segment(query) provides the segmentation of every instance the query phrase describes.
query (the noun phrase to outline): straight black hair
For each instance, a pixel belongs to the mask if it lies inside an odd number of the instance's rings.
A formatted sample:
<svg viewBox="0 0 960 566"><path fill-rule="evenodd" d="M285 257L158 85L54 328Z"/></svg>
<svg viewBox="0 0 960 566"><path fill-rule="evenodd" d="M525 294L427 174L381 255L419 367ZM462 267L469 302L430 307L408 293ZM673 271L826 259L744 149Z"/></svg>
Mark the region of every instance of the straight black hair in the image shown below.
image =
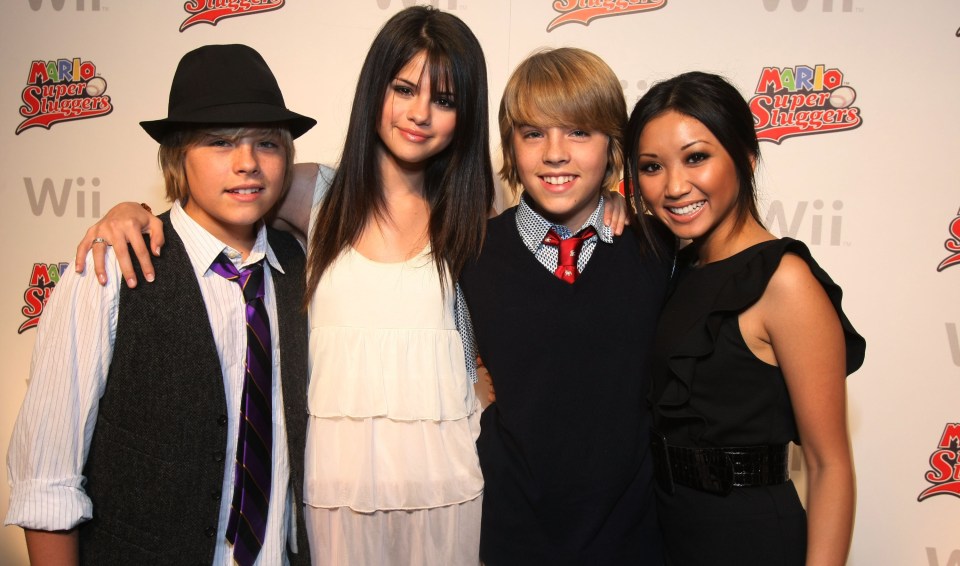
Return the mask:
<svg viewBox="0 0 960 566"><path fill-rule="evenodd" d="M428 6L415 6L400 11L387 21L374 40L360 72L340 164L314 224L310 241L306 303L310 299L323 273L346 247L357 241L370 214L384 213L386 205L377 157L380 140L378 130L387 89L402 68L419 53L424 53L434 97L439 91L452 92L456 111L456 123L451 144L427 163L424 179L424 192L430 207L429 237L434 261L441 281L448 275L456 279L466 262L479 252L494 197L493 173L490 161L487 81L485 59L479 42L471 30L457 17Z"/></svg>

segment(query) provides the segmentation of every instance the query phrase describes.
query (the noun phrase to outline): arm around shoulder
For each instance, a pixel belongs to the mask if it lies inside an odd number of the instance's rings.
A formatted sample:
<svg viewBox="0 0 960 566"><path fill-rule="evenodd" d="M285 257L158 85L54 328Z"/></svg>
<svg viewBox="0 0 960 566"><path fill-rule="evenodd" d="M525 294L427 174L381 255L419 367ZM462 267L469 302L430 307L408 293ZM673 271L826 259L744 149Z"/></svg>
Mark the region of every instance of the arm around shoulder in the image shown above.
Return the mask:
<svg viewBox="0 0 960 566"><path fill-rule="evenodd" d="M334 170L315 163L299 163L294 165L291 184L287 192L278 204L271 222L272 227L292 232L300 241L305 241L308 234L312 208L329 186Z"/></svg>
<svg viewBox="0 0 960 566"><path fill-rule="evenodd" d="M147 281L153 281L154 275L150 254L159 255L164 242L162 222L154 216L146 205L132 202L125 202L112 207L104 217L88 229L77 248L75 260L75 268L78 273L83 272L86 266L86 256L88 251L93 251L94 269L101 286L107 283L105 264L106 247L113 247L123 276L130 288L137 286L137 280L127 246L128 243L133 249ZM144 236L145 232L150 234L152 249L148 251Z"/></svg>

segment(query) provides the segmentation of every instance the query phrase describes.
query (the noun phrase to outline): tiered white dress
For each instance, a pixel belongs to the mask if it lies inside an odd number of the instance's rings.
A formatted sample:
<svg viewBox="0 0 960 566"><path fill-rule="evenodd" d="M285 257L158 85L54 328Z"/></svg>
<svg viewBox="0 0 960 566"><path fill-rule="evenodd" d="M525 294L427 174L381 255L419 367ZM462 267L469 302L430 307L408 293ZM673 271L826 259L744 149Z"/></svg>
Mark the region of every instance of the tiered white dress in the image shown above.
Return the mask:
<svg viewBox="0 0 960 566"><path fill-rule="evenodd" d="M455 324L453 284L447 282L444 296L428 248L407 262L376 263L349 247L323 275L310 304L310 381L308 397L309 420L305 461L305 503L313 564L356 565L477 565L483 483L475 443L479 430L479 404L466 374L463 345Z"/></svg>

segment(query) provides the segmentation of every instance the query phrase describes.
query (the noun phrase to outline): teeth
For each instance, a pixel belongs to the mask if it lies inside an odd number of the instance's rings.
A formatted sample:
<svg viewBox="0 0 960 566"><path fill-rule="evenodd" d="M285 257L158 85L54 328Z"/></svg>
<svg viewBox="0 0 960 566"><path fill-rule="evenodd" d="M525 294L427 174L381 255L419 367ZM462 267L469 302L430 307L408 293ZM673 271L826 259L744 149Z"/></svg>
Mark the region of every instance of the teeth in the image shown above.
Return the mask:
<svg viewBox="0 0 960 566"><path fill-rule="evenodd" d="M700 201L680 208L668 207L666 208L672 213L678 215L687 215L692 213L701 208L705 203L704 201Z"/></svg>
<svg viewBox="0 0 960 566"><path fill-rule="evenodd" d="M543 179L546 183L556 185L563 184L572 181L575 177L572 175L567 175L563 176L555 176L543 177Z"/></svg>
<svg viewBox="0 0 960 566"><path fill-rule="evenodd" d="M260 189L256 188L250 188L248 189L239 189L231 191L232 192L243 195L252 194L258 193Z"/></svg>

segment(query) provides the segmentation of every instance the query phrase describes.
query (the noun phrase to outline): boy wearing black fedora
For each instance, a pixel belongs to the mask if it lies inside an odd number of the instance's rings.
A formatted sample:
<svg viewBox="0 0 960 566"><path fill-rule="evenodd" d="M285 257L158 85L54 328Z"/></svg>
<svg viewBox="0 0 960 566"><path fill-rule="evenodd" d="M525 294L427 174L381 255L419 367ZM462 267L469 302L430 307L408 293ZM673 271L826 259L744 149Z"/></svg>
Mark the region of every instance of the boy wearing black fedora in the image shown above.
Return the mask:
<svg viewBox="0 0 960 566"><path fill-rule="evenodd" d="M171 88L167 118L140 124L160 144L159 159L172 209L161 215L167 246L154 263L158 281L132 290L123 285L112 249L106 250L110 276L104 288L93 277L66 270L47 306L38 331L28 391L15 426L8 457L12 497L6 522L24 527L32 564L233 564L306 564L309 560L301 505L306 411L307 351L302 247L290 236L267 229L261 220L288 187L294 152L292 140L309 130L316 121L287 110L273 73L256 51L244 45L209 45L187 53L179 63Z"/></svg>

